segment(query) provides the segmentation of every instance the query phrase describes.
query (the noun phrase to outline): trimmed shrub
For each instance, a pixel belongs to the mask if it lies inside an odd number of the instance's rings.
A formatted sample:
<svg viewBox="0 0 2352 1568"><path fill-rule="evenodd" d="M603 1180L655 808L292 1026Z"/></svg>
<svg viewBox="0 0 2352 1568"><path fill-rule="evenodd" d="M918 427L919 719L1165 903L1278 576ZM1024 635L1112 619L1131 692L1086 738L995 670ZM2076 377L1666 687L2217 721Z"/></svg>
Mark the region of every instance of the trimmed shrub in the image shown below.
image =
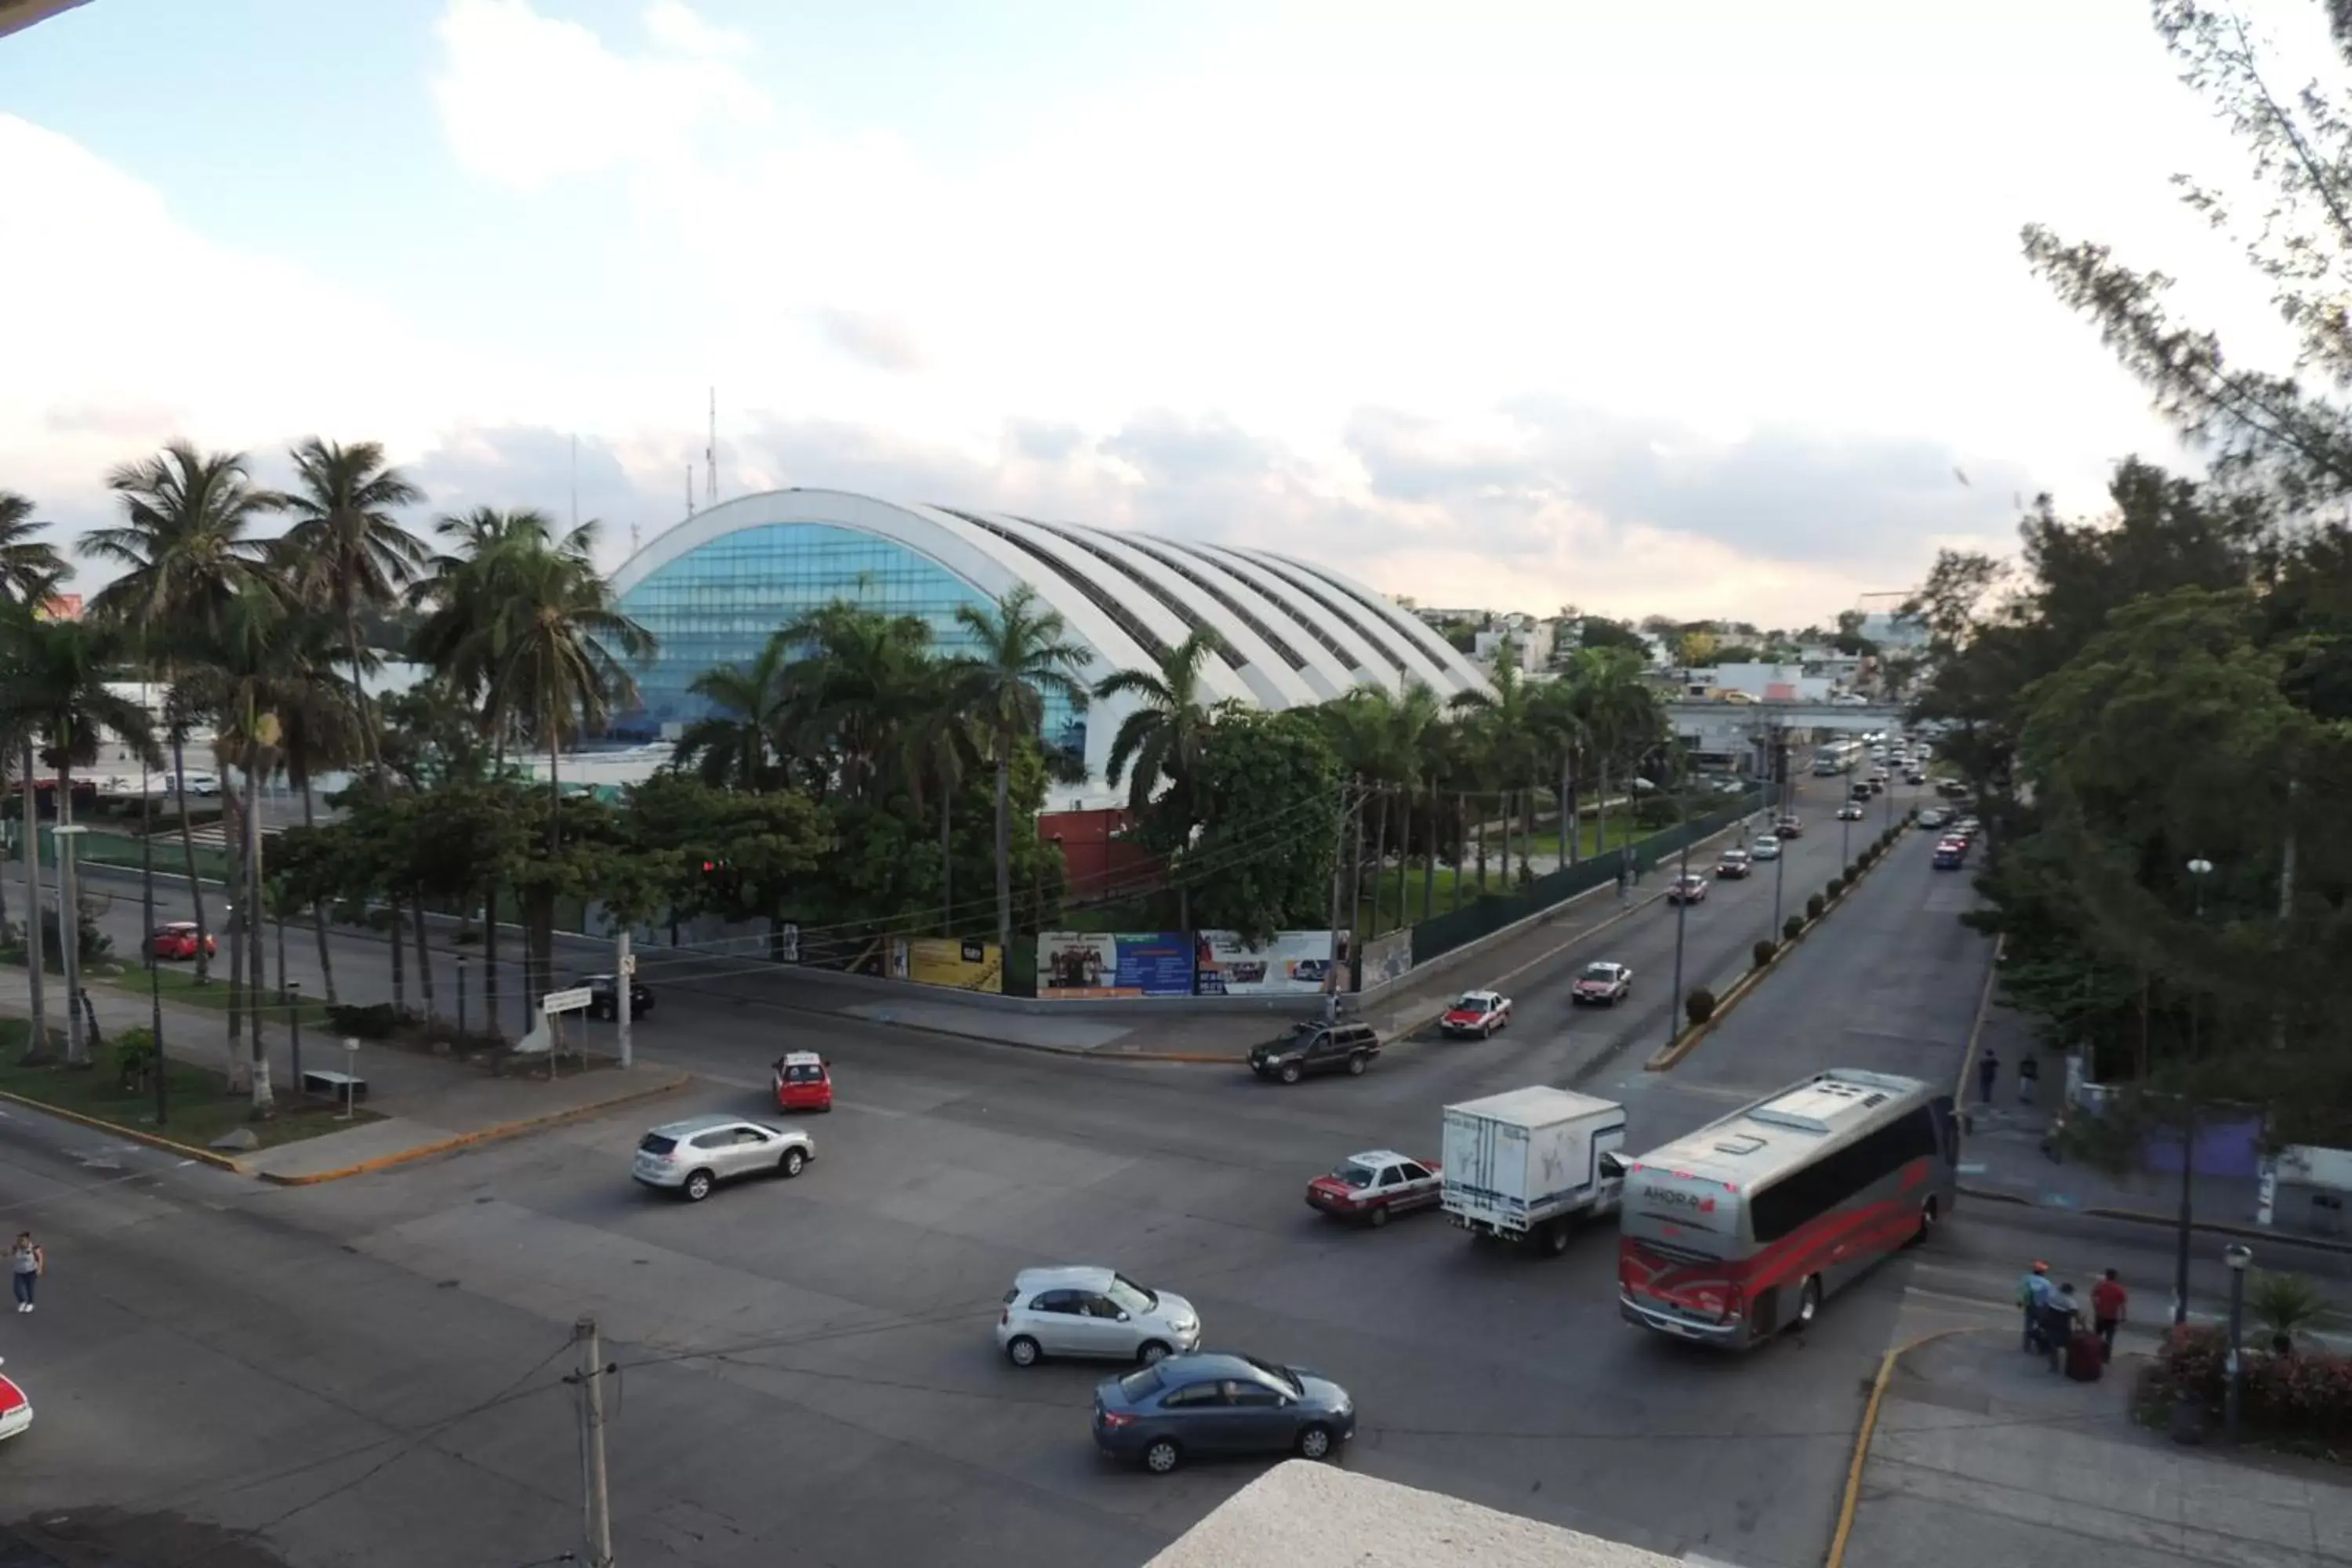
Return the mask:
<svg viewBox="0 0 2352 1568"><path fill-rule="evenodd" d="M387 1039L394 1034L399 1023L398 1014L391 1004L345 1005L331 1005L327 1011L331 1026L337 1035L372 1040Z"/></svg>
<svg viewBox="0 0 2352 1568"><path fill-rule="evenodd" d="M1754 966L1759 968L1770 962L1777 951L1777 944L1770 941L1759 939L1753 945L1751 954Z"/></svg>
<svg viewBox="0 0 2352 1568"><path fill-rule="evenodd" d="M1850 886L1857 879L1861 868L1858 862L1849 862L1844 870L1843 880Z"/></svg>
<svg viewBox="0 0 2352 1568"><path fill-rule="evenodd" d="M1803 929L1805 921L1803 917L1796 914L1790 914L1783 921L1782 931L1784 940L1792 941L1800 935Z"/></svg>
<svg viewBox="0 0 2352 1568"><path fill-rule="evenodd" d="M1822 895L1816 894L1809 897L1805 906L1807 919L1816 921L1821 918L1826 907L1826 900Z"/></svg>
<svg viewBox="0 0 2352 1568"><path fill-rule="evenodd" d="M2319 1351L2294 1350L2245 1354L2242 1421L2249 1436L2291 1447L2340 1452L2352 1442L2352 1358ZM2174 1327L2134 1393L2135 1415L2152 1425L2168 1421L2174 1400L2185 1393L2216 1419L2223 1408L2228 1348L2227 1331L2216 1327Z"/></svg>
<svg viewBox="0 0 2352 1568"><path fill-rule="evenodd" d="M149 1086L156 1055L153 1032L148 1027L132 1027L115 1037L113 1060L118 1086L125 1093L136 1092Z"/></svg>
<svg viewBox="0 0 2352 1568"><path fill-rule="evenodd" d="M1712 992L1704 986L1692 991L1685 999L1685 1007L1690 1025L1703 1026L1709 1021L1717 1006L1717 1000Z"/></svg>
<svg viewBox="0 0 2352 1568"><path fill-rule="evenodd" d="M1841 895L1848 884L1846 877L1833 876L1825 886L1828 898L1834 900Z"/></svg>

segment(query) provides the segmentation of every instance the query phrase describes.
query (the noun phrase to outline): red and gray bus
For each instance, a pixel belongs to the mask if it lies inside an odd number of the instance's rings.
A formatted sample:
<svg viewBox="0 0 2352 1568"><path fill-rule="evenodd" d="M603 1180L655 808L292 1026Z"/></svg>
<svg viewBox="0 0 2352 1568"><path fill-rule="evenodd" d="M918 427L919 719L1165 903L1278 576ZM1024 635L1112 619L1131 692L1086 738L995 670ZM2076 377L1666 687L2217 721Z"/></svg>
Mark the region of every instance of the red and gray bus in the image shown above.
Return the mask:
<svg viewBox="0 0 2352 1568"><path fill-rule="evenodd" d="M1958 1128L1952 1096L1916 1079L1849 1069L1832 1069L1813 1075L1628 1163L1623 1184L1619 1261L1621 1313L1628 1322L1670 1336L1731 1348L1751 1347L1786 1328L1810 1325L1824 1299L1894 1251L1925 1238L1952 1210L1957 1192Z"/></svg>

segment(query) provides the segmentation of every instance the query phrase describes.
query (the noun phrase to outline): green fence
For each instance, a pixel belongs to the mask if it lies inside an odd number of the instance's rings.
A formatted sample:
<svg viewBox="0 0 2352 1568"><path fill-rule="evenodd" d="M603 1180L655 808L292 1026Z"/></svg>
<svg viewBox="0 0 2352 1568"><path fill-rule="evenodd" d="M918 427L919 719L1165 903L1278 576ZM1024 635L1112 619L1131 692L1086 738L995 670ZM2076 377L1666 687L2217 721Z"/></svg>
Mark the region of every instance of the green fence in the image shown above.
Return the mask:
<svg viewBox="0 0 2352 1568"><path fill-rule="evenodd" d="M1488 894L1469 904L1415 924L1412 931L1412 958L1416 966L1615 879L1620 863L1619 854L1611 850L1593 859L1538 877L1525 893ZM1696 842L1719 831L1759 808L1761 794L1749 794L1702 816L1662 829L1637 840L1634 847L1645 869L1655 869L1665 858L1679 851L1685 842Z"/></svg>

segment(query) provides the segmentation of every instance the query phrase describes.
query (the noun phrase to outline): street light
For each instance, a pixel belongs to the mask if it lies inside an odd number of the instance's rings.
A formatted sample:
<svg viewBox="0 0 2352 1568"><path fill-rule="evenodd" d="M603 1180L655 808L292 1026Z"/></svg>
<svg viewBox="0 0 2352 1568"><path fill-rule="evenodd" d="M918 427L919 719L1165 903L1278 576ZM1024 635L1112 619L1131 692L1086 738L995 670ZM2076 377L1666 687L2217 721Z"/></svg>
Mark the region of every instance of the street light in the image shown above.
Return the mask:
<svg viewBox="0 0 2352 1568"><path fill-rule="evenodd" d="M467 955L461 952L455 954L457 993L457 1031L462 1041L467 1036Z"/></svg>
<svg viewBox="0 0 2352 1568"><path fill-rule="evenodd" d="M2193 1102L2184 1097L2182 1103L2182 1138L2180 1186L2179 1198L2173 1321L2176 1327L2187 1323L2192 1213L2195 1121ZM2204 879L2215 870L2212 862L2201 858L2190 858L2185 866L2192 880L2194 918L2201 927ZM2200 1009L2195 993L2189 996L2189 1057L2192 1064L2196 1058Z"/></svg>
<svg viewBox="0 0 2352 1568"><path fill-rule="evenodd" d="M1674 895L1675 910L1675 942L1671 1004L1667 1024L1666 1043L1671 1046L1678 1032L1683 1012L1685 936L1689 902L1687 881L1689 875L1690 823L1688 815L1687 770L1683 768L1682 786L1677 793L1680 839L1679 862Z"/></svg>
<svg viewBox="0 0 2352 1568"><path fill-rule="evenodd" d="M2231 1272L2231 1293L2229 1324L2229 1352L2226 1364L2225 1436L2234 1442L2239 1431L2242 1373L2241 1351L2245 1287L2252 1255L2251 1248L2242 1244L2231 1244L2224 1248L2224 1258Z"/></svg>
<svg viewBox="0 0 2352 1568"><path fill-rule="evenodd" d="M79 896L75 868L75 841L89 831L82 826L61 822L49 829L56 839L59 870L59 937L68 1015L68 1049L69 1061L79 1058L86 1029L80 1005L79 939ZM69 791L60 790L59 813L70 812ZM37 909L31 915L37 921Z"/></svg>

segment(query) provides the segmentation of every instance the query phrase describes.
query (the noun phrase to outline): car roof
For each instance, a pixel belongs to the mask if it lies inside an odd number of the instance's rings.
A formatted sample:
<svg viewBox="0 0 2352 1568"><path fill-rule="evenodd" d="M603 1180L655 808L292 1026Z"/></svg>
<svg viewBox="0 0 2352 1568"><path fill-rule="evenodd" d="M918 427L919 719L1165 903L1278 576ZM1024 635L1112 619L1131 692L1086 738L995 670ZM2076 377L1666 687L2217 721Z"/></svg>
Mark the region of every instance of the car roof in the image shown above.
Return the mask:
<svg viewBox="0 0 2352 1568"><path fill-rule="evenodd" d="M1202 1381L1234 1379L1263 1381L1264 1375L1256 1366L1241 1355L1223 1352L1199 1352L1186 1355L1168 1357L1159 1363L1163 1375L1177 1373L1171 1381L1187 1384Z"/></svg>
<svg viewBox="0 0 2352 1568"><path fill-rule="evenodd" d="M1107 1288L1118 1272L1111 1268L1096 1266L1054 1266L1025 1268L1019 1271L1014 1281L1015 1289L1024 1294L1059 1289L1081 1289L1099 1291Z"/></svg>
<svg viewBox="0 0 2352 1568"><path fill-rule="evenodd" d="M822 1058L815 1051L788 1051L782 1058L783 1065L789 1067L823 1066Z"/></svg>
<svg viewBox="0 0 2352 1568"><path fill-rule="evenodd" d="M1597 960L1588 963L1585 967L1587 973L1597 971L1622 972L1626 966L1615 961Z"/></svg>
<svg viewBox="0 0 2352 1568"><path fill-rule="evenodd" d="M648 1131L654 1133L673 1138L683 1138L721 1128L747 1125L761 1127L771 1131L779 1131L782 1130L749 1118L720 1114L705 1114L656 1126Z"/></svg>
<svg viewBox="0 0 2352 1568"><path fill-rule="evenodd" d="M1493 990L1481 988L1469 990L1461 993L1457 1000L1461 1002L1478 1001L1501 1001L1500 994Z"/></svg>
<svg viewBox="0 0 2352 1568"><path fill-rule="evenodd" d="M1393 1150L1382 1149L1359 1152L1349 1155L1346 1163L1360 1164L1377 1169L1387 1165L1405 1163L1411 1158Z"/></svg>

